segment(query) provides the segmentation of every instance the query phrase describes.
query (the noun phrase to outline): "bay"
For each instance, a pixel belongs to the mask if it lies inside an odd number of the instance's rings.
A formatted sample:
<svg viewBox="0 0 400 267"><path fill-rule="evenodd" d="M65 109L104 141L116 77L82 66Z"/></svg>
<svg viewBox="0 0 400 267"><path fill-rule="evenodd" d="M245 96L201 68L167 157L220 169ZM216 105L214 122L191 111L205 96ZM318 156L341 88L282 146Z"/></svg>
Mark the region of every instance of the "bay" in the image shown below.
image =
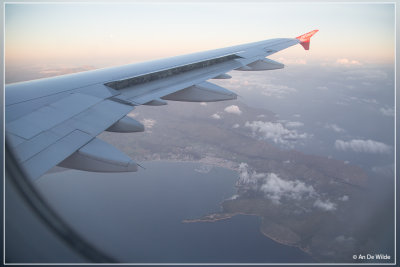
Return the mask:
<svg viewBox="0 0 400 267"><path fill-rule="evenodd" d="M84 172L72 170L48 174L39 179L35 184L59 214L85 238L98 247L122 262L135 263L236 263L313 262L312 258L297 248L279 244L263 235L259 230L260 217L242 215L216 222L182 223L184 219L194 219L220 210L220 203L236 193L234 185L238 174L234 171L219 167L204 166L199 163L167 162L147 162L142 165L147 169L134 173L109 174Z"/></svg>

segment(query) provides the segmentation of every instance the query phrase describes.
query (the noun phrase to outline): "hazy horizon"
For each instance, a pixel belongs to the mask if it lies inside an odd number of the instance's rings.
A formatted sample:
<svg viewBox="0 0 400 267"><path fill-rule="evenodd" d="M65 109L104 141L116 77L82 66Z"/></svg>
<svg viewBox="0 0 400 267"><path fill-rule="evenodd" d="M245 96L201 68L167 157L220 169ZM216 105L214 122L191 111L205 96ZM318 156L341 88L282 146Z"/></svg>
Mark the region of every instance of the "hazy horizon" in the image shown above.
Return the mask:
<svg viewBox="0 0 400 267"><path fill-rule="evenodd" d="M69 66L93 66L97 68L131 63L213 49L272 38L293 38L314 29L320 29L312 41L310 51L304 51L301 45L291 48L272 56L272 58L317 65L342 63L343 64L393 64L395 44L394 36L394 5L389 3L382 4L348 3L175 3L139 3L97 4L83 3L29 4L10 3L5 5L5 68L17 68L41 65L64 67Z"/></svg>

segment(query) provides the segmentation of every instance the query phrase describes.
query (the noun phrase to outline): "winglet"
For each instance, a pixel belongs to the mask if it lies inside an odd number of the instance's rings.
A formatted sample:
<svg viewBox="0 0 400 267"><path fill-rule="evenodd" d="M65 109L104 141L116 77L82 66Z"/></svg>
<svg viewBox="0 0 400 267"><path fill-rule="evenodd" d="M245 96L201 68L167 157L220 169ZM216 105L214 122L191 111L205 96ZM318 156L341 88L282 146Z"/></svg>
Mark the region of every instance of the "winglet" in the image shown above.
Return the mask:
<svg viewBox="0 0 400 267"><path fill-rule="evenodd" d="M310 39L314 34L318 32L318 30L313 30L313 31L306 33L300 36L299 36L295 38L298 39L305 50L309 50L310 40Z"/></svg>

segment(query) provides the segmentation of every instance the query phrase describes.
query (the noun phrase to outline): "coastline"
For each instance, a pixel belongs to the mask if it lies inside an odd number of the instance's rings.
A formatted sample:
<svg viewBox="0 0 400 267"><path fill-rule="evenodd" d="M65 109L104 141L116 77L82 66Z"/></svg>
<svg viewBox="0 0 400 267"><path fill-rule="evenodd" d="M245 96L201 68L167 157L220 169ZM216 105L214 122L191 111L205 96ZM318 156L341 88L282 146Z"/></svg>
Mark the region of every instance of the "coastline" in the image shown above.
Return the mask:
<svg viewBox="0 0 400 267"><path fill-rule="evenodd" d="M240 164L234 162L225 160L220 158L212 157L208 156L199 160L173 159L162 159L162 158L147 160L147 162L159 162L182 163L198 163L210 165L214 167L219 167L231 170L238 172L238 165ZM241 215L256 216L263 218L256 214L250 214L238 212L234 212L236 213L211 214L195 219L185 219L181 222L183 223L214 222L231 219L233 217L237 215ZM299 244L292 243L288 241L274 237L274 236L269 234L262 231L262 225L260 225L259 230L261 234L275 242L286 246L295 247L299 249L310 256L315 259L311 253L310 248L303 247ZM224 201L229 200L226 199L219 203L220 207ZM237 184L235 183L234 187L238 188Z"/></svg>
<svg viewBox="0 0 400 267"><path fill-rule="evenodd" d="M186 219L181 222L184 223L198 223L211 222L211 223L223 220L231 219L233 217L237 215L256 216L260 217L259 215L255 214L250 214L239 212L235 213L211 214L203 216L203 217L195 219ZM307 254L314 259L315 259L308 247L303 247L299 244L293 243L289 241L282 239L280 239L274 236L263 231L261 226L260 224L259 230L261 234L275 242L283 245L297 248Z"/></svg>
<svg viewBox="0 0 400 267"><path fill-rule="evenodd" d="M199 160L179 159L173 159L169 158L169 159L160 158L156 158L143 160L143 162L159 162L178 163L199 163L208 165L212 165L214 167L219 167L235 171L238 171L238 167L239 163L238 163L220 158L207 156L207 157L202 158Z"/></svg>

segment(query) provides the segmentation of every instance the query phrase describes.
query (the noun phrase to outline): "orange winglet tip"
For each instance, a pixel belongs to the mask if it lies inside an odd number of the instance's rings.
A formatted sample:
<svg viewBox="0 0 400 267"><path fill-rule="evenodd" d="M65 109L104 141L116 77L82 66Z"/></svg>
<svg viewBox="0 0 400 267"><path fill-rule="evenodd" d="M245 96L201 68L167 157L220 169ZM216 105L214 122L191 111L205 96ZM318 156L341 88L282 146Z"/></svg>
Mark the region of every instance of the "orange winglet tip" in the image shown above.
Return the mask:
<svg viewBox="0 0 400 267"><path fill-rule="evenodd" d="M295 38L299 40L301 45L302 45L305 50L309 50L310 43L310 39L313 35L319 31L317 29L310 32L304 34L297 37Z"/></svg>

